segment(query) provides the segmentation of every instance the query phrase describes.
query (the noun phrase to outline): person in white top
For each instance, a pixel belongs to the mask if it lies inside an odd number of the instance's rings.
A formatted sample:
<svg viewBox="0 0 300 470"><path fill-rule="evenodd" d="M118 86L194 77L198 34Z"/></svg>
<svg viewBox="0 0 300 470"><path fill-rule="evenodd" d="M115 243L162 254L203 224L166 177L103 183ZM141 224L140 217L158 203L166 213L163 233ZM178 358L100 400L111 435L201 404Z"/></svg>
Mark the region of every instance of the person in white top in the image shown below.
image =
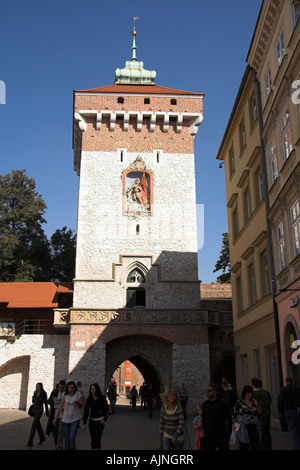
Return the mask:
<svg viewBox="0 0 300 470"><path fill-rule="evenodd" d="M56 413L53 423L54 426L58 418L62 409L64 410L63 415L61 422L63 427L65 438L65 450L76 450L76 437L79 425L81 418L81 409L84 405L84 400L81 393L77 389L75 382L71 381L67 383L65 392L62 398L60 406Z"/></svg>

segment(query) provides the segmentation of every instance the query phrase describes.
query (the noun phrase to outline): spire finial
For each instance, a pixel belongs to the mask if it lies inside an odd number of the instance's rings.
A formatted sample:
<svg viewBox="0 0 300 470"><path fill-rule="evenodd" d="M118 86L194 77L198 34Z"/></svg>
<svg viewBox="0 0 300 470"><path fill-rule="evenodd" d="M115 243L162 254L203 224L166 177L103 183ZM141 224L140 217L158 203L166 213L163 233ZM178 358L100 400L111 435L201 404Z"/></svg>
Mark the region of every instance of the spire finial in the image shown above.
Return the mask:
<svg viewBox="0 0 300 470"><path fill-rule="evenodd" d="M131 60L126 61L125 68L116 68L115 75L114 84L124 84L147 85L155 85L154 80L156 76L156 72L152 70L145 70L144 65L142 61L138 61L136 55L136 43L135 39L137 34L135 27L135 21L141 18L139 17L134 17L133 20L134 21L132 34L133 40L132 52L132 56Z"/></svg>
<svg viewBox="0 0 300 470"><path fill-rule="evenodd" d="M135 25L135 21L141 18L139 17L134 17L134 22L132 34L133 38L132 55L132 56L131 60L135 61L137 60L136 53L136 45L135 38L137 33L136 32Z"/></svg>

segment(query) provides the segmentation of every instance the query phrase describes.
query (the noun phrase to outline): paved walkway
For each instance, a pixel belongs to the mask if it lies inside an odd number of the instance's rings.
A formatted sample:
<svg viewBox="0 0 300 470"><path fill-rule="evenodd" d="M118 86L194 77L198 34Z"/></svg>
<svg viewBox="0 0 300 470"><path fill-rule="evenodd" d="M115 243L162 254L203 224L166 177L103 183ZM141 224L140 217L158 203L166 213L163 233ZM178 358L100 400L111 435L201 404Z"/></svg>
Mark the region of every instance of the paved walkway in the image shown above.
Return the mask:
<svg viewBox="0 0 300 470"><path fill-rule="evenodd" d="M106 424L102 439L102 449L107 451L124 450L147 450L153 451L157 450L158 437L159 431L159 410L155 410L152 419L149 419L146 412L141 410L139 405L134 413L126 400L121 398L116 407L116 413L110 416ZM32 418L28 416L27 412L18 410L0 410L0 450L25 450L29 451L42 450L54 450L54 444L52 434L50 437L46 436L46 440L42 445L38 445L39 438L36 433L33 447L29 448L26 446L30 429L32 422ZM278 427L272 429L273 450L292 450L293 448L290 433L281 431ZM195 442L195 432L192 424L193 416L189 416L186 422L185 437L185 450L193 450ZM90 439L88 427L84 431L81 426L78 432L76 441L78 450L90 450ZM44 431L46 428L47 418L44 414L41 421Z"/></svg>

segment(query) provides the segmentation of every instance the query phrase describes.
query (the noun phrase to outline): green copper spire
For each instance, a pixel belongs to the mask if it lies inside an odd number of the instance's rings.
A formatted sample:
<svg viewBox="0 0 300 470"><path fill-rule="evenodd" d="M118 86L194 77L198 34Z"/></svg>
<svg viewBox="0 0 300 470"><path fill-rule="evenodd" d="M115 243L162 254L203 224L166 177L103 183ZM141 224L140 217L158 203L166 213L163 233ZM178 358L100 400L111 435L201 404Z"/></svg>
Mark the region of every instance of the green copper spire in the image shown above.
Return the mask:
<svg viewBox="0 0 300 470"><path fill-rule="evenodd" d="M147 70L144 69L144 65L142 61L138 61L136 55L136 34L137 36L136 30L134 25L132 33L133 38L132 53L132 57L130 61L126 61L124 69L116 68L115 75L114 84L132 84L151 85L155 85L154 80L156 76L156 72ZM133 20L138 19L137 17Z"/></svg>
<svg viewBox="0 0 300 470"><path fill-rule="evenodd" d="M135 26L132 33L133 38L132 55L131 61L135 61L137 60L136 53L136 40L135 42L136 33Z"/></svg>

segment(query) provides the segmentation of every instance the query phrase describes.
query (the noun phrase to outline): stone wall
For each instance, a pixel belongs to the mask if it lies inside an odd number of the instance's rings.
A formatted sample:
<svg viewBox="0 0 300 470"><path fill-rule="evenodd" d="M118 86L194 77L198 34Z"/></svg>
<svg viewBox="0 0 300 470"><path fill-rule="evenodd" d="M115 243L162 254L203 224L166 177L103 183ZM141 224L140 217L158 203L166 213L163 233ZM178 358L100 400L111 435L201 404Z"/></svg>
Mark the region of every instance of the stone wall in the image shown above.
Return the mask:
<svg viewBox="0 0 300 470"><path fill-rule="evenodd" d="M28 408L31 403L33 393L37 382L42 382L46 391L49 395L54 388L57 382L61 379L67 380L68 374L69 335L23 335L12 343L5 340L0 341L0 393L1 397L0 408L19 408L23 409Z"/></svg>
<svg viewBox="0 0 300 470"><path fill-rule="evenodd" d="M74 284L74 307L107 308L121 308L125 306L124 281L133 260L142 263L147 271L151 293L148 297L153 303L148 308L178 308L199 308L200 291L198 281L197 256L197 229L194 166L194 154L163 154L158 163L154 153L142 154L128 153L120 163L117 152L82 152L79 200L76 269L76 278ZM130 215L124 212L123 174L138 158L142 159L144 165L152 174L153 209L150 213Z"/></svg>

